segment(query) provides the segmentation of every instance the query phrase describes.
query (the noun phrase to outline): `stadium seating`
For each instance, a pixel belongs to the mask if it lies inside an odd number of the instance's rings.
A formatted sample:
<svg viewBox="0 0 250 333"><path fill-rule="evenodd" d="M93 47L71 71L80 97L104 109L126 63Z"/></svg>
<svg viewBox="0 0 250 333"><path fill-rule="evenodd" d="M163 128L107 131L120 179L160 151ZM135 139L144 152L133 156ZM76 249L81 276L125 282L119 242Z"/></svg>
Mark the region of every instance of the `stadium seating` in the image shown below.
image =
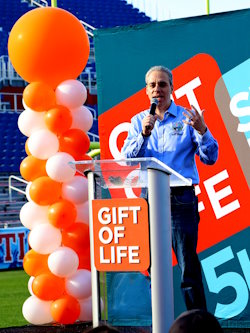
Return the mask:
<svg viewBox="0 0 250 333"><path fill-rule="evenodd" d="M105 28L117 26L121 26L142 23L149 22L150 18L145 15L144 13L140 13L137 9L134 8L124 0L111 0L107 1L99 0L92 1L88 0L70 0L72 1L64 0L58 0L58 6L67 10L71 12L75 15L80 19L86 22L96 28Z"/></svg>
<svg viewBox="0 0 250 333"><path fill-rule="evenodd" d="M19 171L19 167L21 162L26 155L25 150L25 142L27 138L21 134L18 128L17 123L18 118L19 114L15 112L12 111L8 112L0 113L0 131L1 135L0 146L1 155L0 164L0 173L8 173L6 172L16 173Z"/></svg>
<svg viewBox="0 0 250 333"><path fill-rule="evenodd" d="M21 16L27 12L32 9L27 2L23 2L19 0L5 1L7 0L0 0L0 7L1 11L0 22L0 26L2 29L0 47L0 55L8 55L7 48L8 36L11 29L15 23Z"/></svg>
<svg viewBox="0 0 250 333"><path fill-rule="evenodd" d="M149 22L150 18L143 13L140 13L138 9L134 8L124 0L57 0L58 7L69 11L81 20L94 27L99 29L104 28ZM2 100L0 104L6 103L5 108L1 107L0 114L0 129L1 133L0 148L1 153L0 170L0 174L11 174L19 173L19 167L22 160L26 155L24 145L27 138L21 134L17 126L18 113L9 111L9 104ZM4 0L0 0L0 8L1 12L0 21L0 56L5 56L8 54L7 47L9 33L17 20L25 13L34 8L30 4L30 0L14 0L8 1ZM92 57L88 62L86 67L80 78L84 84L87 84L90 78L95 85L89 87L89 92L96 95L96 72L94 58ZM94 138L98 137L97 105L90 105L93 111L94 119L93 125L90 131ZM92 49L93 47L93 41L90 37L90 43Z"/></svg>
<svg viewBox="0 0 250 333"><path fill-rule="evenodd" d="M62 8L69 11L83 21L84 21L95 28L105 28L117 26L132 25L134 24L150 22L150 18L143 13L139 12L138 9L134 8L124 0L110 0L106 1L102 0L58 0L57 3L58 7ZM29 1L14 0L8 1L4 0L0 0L1 17L0 18L0 28L3 28L0 32L0 55L7 55L7 47L8 35L12 27L18 19L25 13L34 8L35 7L30 6Z"/></svg>

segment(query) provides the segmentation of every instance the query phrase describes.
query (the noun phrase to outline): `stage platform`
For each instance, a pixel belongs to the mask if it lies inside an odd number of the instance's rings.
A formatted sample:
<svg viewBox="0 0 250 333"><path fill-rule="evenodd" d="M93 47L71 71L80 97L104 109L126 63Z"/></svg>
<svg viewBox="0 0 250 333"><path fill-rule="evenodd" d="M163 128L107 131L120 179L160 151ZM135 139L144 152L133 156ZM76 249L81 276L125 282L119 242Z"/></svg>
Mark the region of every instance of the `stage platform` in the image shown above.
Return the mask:
<svg viewBox="0 0 250 333"><path fill-rule="evenodd" d="M91 323L80 323L82 324L66 325L61 325L47 326L49 325L37 326L30 325L18 327L1 328L0 333L57 333L83 333L91 327ZM143 327L127 326L125 327L115 327L122 333L151 333L152 331L150 327ZM223 328L224 333L250 333L250 328Z"/></svg>

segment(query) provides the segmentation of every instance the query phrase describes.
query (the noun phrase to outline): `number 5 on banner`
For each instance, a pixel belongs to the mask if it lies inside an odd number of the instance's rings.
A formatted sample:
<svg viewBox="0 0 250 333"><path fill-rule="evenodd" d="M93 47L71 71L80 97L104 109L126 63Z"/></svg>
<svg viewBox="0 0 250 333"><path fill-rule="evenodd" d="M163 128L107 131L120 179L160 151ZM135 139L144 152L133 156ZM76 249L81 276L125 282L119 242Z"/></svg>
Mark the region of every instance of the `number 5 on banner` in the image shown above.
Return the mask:
<svg viewBox="0 0 250 333"><path fill-rule="evenodd" d="M236 316L241 313L245 309L247 305L249 300L250 278L250 263L248 255L246 249L237 252L237 256L242 270L244 275L245 279L238 273L234 272L228 272L224 273L219 276L216 275L215 269L221 265L229 261L234 258L234 255L230 245L222 250L216 253L201 261L202 266L205 276L207 282L208 288L210 292L218 294L221 290L227 287L231 287L235 289L236 295L235 300L231 303L227 304L217 303L215 311L215 316L224 319L228 319Z"/></svg>

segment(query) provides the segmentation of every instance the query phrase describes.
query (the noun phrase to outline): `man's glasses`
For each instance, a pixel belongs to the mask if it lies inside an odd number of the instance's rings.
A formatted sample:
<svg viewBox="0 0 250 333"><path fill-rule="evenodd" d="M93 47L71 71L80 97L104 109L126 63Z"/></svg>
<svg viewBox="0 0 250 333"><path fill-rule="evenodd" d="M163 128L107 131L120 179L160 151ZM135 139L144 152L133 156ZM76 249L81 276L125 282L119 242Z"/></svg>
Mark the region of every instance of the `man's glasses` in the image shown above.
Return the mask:
<svg viewBox="0 0 250 333"><path fill-rule="evenodd" d="M162 88L166 87L168 84L168 83L164 81L160 81L156 83L154 82L148 83L147 86L151 88L155 88L157 83L159 87Z"/></svg>

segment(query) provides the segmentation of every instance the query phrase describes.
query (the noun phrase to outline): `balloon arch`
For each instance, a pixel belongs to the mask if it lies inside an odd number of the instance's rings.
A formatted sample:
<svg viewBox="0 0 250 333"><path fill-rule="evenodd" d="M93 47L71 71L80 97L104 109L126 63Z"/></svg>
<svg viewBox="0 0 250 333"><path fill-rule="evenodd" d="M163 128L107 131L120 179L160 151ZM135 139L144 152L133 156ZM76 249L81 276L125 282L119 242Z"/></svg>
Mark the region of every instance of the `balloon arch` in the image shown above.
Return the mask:
<svg viewBox="0 0 250 333"><path fill-rule="evenodd" d="M10 32L8 47L9 56L13 66L19 75L29 83L23 91L23 101L24 111L19 115L18 126L21 132L27 137L26 146L27 157L21 162L20 171L23 178L29 182L26 191L28 202L21 207L20 216L21 223L30 230L28 241L31 248L24 257L23 266L26 273L30 276L28 288L31 295L23 304L23 315L28 322L38 325L56 322L63 324L71 324L77 320L88 321L92 319L91 298L91 283L89 241L87 180L69 165L69 161L92 159L86 154L91 146L87 131L92 127L93 119L91 112L83 105L86 101L87 91L84 85L76 79L84 69L88 60L90 47L87 34L78 19L70 13L58 8L46 7L31 10L17 21Z"/></svg>

